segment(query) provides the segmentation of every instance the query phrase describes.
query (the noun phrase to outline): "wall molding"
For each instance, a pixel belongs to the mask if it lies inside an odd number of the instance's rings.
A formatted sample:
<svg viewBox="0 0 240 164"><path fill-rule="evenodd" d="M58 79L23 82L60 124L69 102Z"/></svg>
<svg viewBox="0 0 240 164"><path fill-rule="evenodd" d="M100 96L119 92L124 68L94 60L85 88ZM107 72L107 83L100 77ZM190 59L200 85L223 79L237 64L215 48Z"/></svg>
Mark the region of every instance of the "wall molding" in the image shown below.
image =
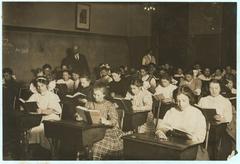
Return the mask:
<svg viewBox="0 0 240 164"><path fill-rule="evenodd" d="M3 25L3 32L6 31L17 31L34 32L39 32L55 34L59 34L76 35L80 35L97 36L102 37L117 38L115 37L120 38L128 39L127 38L129 37L127 36L115 35L103 34L93 33L78 31L80 32L76 31L68 31L64 30L48 29L42 28L26 27L21 26L7 25Z"/></svg>

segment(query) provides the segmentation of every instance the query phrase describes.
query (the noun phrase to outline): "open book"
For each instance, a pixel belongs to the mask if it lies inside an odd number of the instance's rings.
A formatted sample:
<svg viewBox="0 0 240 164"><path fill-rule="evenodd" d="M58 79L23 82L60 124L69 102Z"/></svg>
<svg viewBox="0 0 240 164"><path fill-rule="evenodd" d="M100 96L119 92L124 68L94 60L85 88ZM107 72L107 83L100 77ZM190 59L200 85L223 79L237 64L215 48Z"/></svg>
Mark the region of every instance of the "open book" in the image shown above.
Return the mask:
<svg viewBox="0 0 240 164"><path fill-rule="evenodd" d="M189 139L189 135L191 135L189 133L180 129L175 128L167 132L168 134L168 135L181 138L184 139Z"/></svg>
<svg viewBox="0 0 240 164"><path fill-rule="evenodd" d="M80 92L76 92L75 94L71 95L66 95L66 97L71 98L86 98L88 96Z"/></svg>
<svg viewBox="0 0 240 164"><path fill-rule="evenodd" d="M21 98L19 98L19 100L22 106L23 106L24 112L29 113L37 113L37 111L38 107L37 102L28 102L26 101Z"/></svg>
<svg viewBox="0 0 240 164"><path fill-rule="evenodd" d="M117 104L117 105L119 109L122 109L126 112L132 112L133 111L132 108L132 104L131 100L126 99L122 98L113 98L113 100L112 101Z"/></svg>
<svg viewBox="0 0 240 164"><path fill-rule="evenodd" d="M214 117L217 113L216 114L216 109L204 108L200 108L200 109L205 117L207 121L211 122L214 121Z"/></svg>
<svg viewBox="0 0 240 164"><path fill-rule="evenodd" d="M83 119L83 121L87 122L89 124L100 124L101 122L101 115L99 110L91 110L87 108L81 106L77 106L76 109L77 114Z"/></svg>

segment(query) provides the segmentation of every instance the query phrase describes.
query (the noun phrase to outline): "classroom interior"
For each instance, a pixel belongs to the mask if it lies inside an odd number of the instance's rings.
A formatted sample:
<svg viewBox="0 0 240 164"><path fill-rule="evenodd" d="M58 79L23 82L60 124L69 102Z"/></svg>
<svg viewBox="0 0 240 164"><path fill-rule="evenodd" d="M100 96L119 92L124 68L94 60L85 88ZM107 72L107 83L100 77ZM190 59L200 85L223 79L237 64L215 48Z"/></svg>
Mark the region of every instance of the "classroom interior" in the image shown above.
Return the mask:
<svg viewBox="0 0 240 164"><path fill-rule="evenodd" d="M163 2L40 2L2 2L2 62L3 82L3 144L3 160L150 160L226 160L237 154L236 147L236 52L237 2L177 2L171 3ZM189 85L195 102L194 106L187 95L191 107L200 112L193 112L196 120L203 118L203 125L196 133L202 131L203 138L182 138L181 134L162 134L164 121L168 119L172 120L170 111L178 109L180 96L187 85ZM106 119L100 118L100 124L88 123L89 112L85 121L81 116L81 112L85 109L78 108L80 100L76 102L73 95L79 92L83 93L85 101L81 101L81 106L92 107L91 100L95 108L107 113ZM51 114L46 111L36 114L26 113L24 103L19 102L19 98L36 101L39 109L39 101L45 106L51 106ZM214 97L211 88L215 84L220 88L219 95L226 103L220 105L224 106L230 104L230 108L218 110L219 105L214 102L201 101L207 96ZM199 88L192 89L189 81L183 82L189 76L201 83ZM78 76L79 86L87 81L92 88L86 91L83 86L74 88L75 84L74 75ZM216 109L214 120L210 120L204 110L206 108ZM78 65L70 57L75 54L83 56L84 62ZM104 104L98 103L97 94L104 95ZM40 88L43 84L47 89L46 93L51 97L45 97ZM164 96L168 91L171 101L166 103ZM38 132L42 130L42 136L33 136L34 129ZM51 70L51 79L44 72L45 68ZM164 79L172 88L164 89ZM65 84L64 73L72 82ZM42 146L40 142L47 142L47 148ZM50 91L50 83L54 82L54 88ZM133 91L135 86L141 95ZM121 85L114 75L121 79ZM80 122L75 114L80 114ZM60 84L64 84L66 88L62 89ZM48 117L55 114L60 117ZM218 120L215 115L224 118ZM209 75L204 74L208 68ZM130 106L126 100L132 101ZM144 105L151 107L146 110ZM7 81L7 75L12 77ZM105 153L101 157L98 153Z"/></svg>

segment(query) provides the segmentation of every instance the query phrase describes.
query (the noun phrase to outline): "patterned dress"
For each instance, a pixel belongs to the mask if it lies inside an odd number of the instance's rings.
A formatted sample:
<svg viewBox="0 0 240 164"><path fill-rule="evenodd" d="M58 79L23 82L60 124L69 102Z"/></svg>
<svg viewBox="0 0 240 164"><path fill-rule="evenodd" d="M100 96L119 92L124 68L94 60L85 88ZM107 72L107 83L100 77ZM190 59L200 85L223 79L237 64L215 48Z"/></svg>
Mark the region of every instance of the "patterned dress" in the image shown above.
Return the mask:
<svg viewBox="0 0 240 164"><path fill-rule="evenodd" d="M104 101L100 103L88 102L86 105L87 108L95 110L99 110L102 116L108 120L112 120L111 121L114 127L106 130L105 137L101 140L97 142L94 144L92 149L93 151L93 160L107 159L110 156L121 156L122 154L123 146L123 142L121 138L121 137L123 134L124 133L120 130L118 122L118 114L114 106L111 102L104 100L106 101Z"/></svg>

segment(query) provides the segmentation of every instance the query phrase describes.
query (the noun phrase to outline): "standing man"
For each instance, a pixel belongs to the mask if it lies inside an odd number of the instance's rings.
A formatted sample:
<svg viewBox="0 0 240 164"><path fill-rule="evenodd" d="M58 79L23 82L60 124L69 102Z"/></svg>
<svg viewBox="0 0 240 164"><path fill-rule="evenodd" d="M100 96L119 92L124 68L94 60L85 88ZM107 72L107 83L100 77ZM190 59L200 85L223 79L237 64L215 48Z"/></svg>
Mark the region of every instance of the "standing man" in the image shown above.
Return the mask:
<svg viewBox="0 0 240 164"><path fill-rule="evenodd" d="M80 53L80 50L78 46L76 44L74 47L73 45L72 51L71 49L70 55L69 55L62 60L62 64L66 65L69 69L74 70L75 70L79 71L80 75L80 76L85 75L89 75L90 73L88 63L85 56L84 55Z"/></svg>
<svg viewBox="0 0 240 164"><path fill-rule="evenodd" d="M152 50L148 50L145 56L143 57L142 61L142 65L147 65L151 63L156 64L156 60L154 56L152 54Z"/></svg>

